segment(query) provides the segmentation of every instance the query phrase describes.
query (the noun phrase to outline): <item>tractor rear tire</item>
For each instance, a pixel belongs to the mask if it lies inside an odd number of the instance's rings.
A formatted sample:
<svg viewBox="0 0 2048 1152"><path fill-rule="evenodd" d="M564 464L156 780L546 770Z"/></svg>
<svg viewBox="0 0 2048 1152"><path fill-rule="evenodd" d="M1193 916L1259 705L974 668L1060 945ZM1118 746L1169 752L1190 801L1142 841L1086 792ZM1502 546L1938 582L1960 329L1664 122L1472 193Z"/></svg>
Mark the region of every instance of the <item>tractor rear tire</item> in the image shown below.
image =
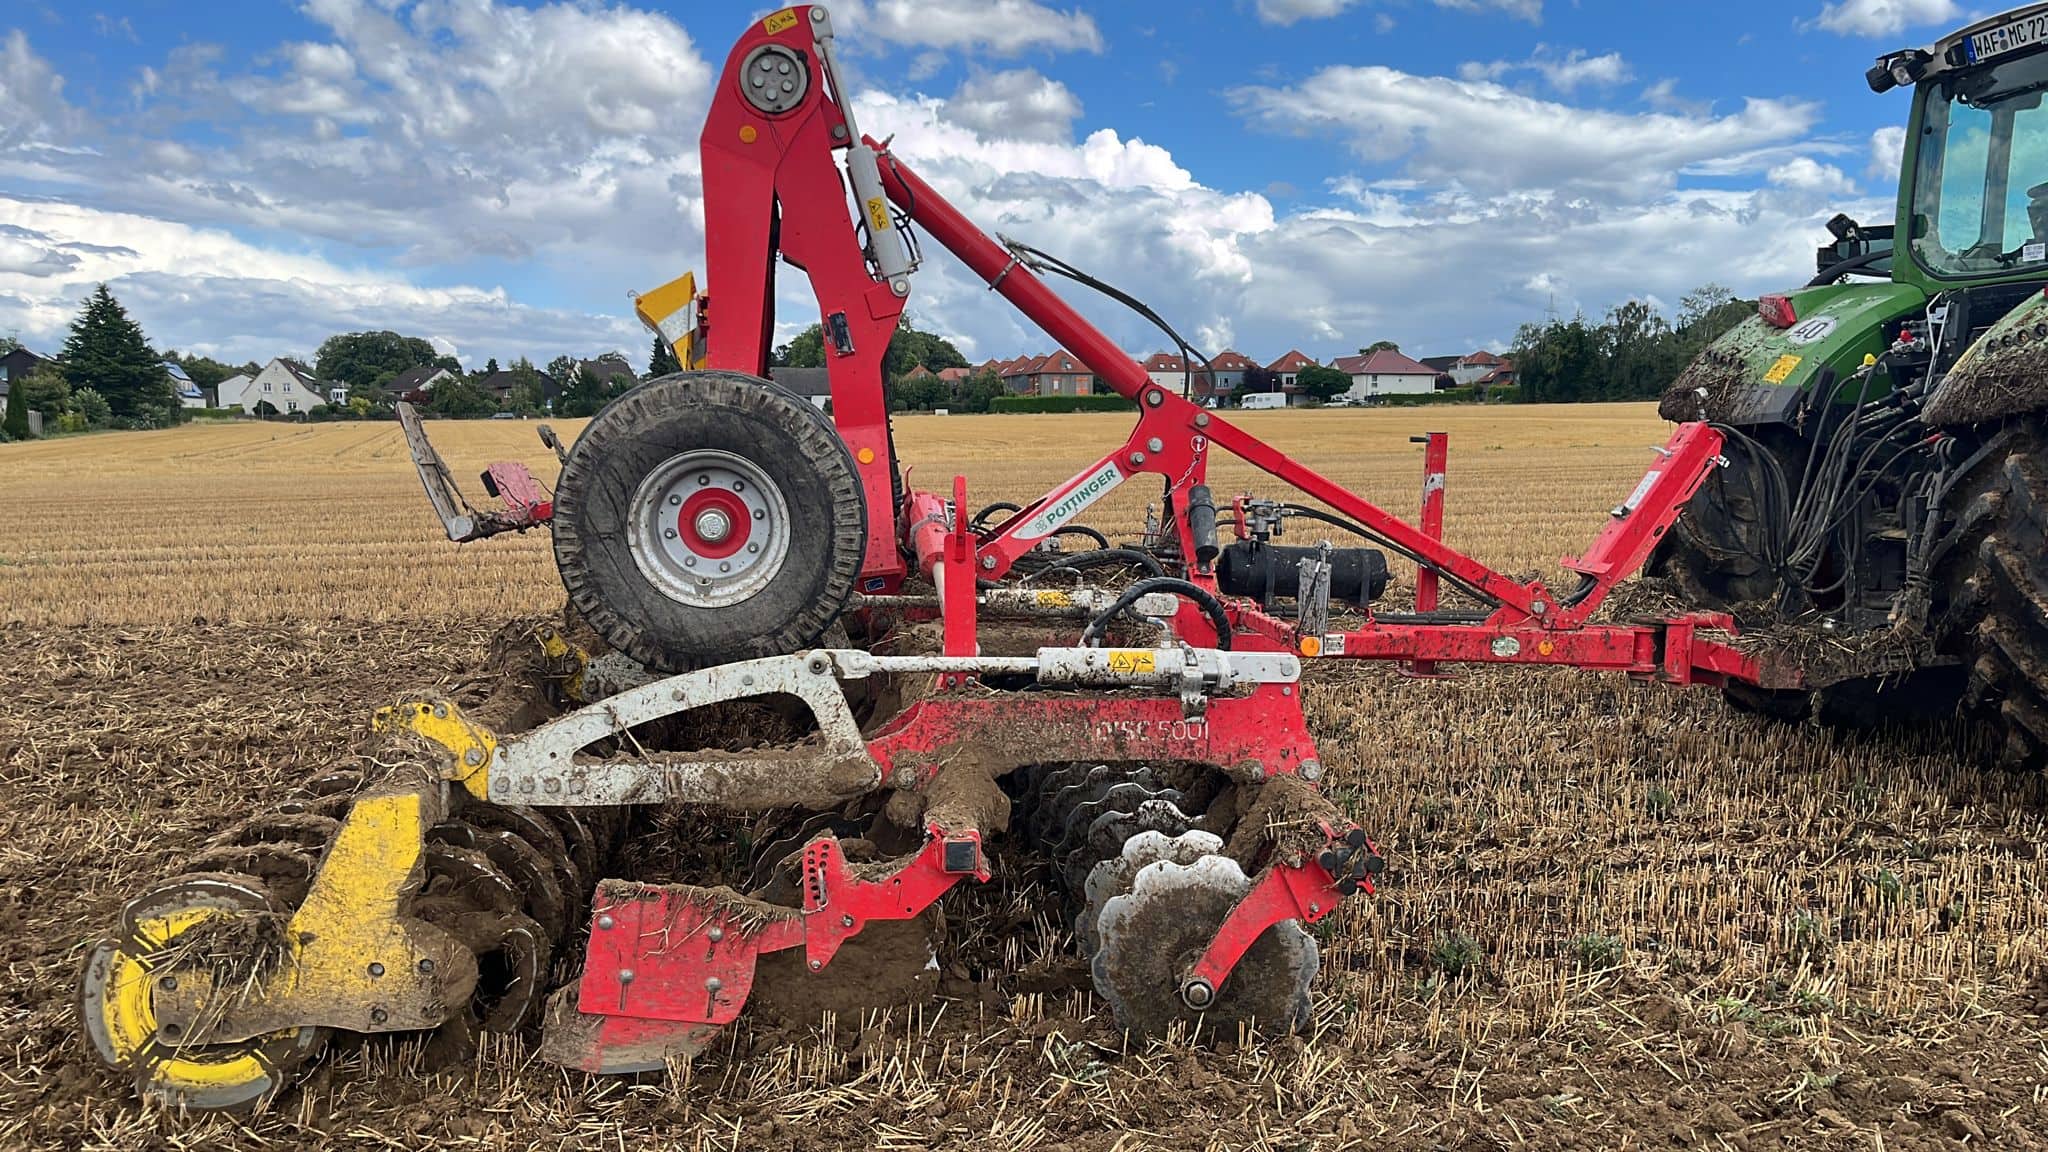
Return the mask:
<svg viewBox="0 0 2048 1152"><path fill-rule="evenodd" d="M2048 765L2048 429L2041 415L2028 417L2007 446L1978 465L1978 474L1955 487L1954 515L1970 532L1955 550L1944 584L1948 591L1948 607L1938 621L1937 644L1942 651L1960 658L1968 672L1963 701L1968 714L1990 729L1993 756L2003 768L2034 771Z"/></svg>
<svg viewBox="0 0 2048 1152"><path fill-rule="evenodd" d="M830 421L809 402L765 380L733 372L682 372L647 381L613 401L587 425L568 456L558 482L553 528L557 565L575 610L613 647L652 669L673 673L742 660L788 654L812 645L838 619L856 582L866 544L867 512L852 458Z"/></svg>

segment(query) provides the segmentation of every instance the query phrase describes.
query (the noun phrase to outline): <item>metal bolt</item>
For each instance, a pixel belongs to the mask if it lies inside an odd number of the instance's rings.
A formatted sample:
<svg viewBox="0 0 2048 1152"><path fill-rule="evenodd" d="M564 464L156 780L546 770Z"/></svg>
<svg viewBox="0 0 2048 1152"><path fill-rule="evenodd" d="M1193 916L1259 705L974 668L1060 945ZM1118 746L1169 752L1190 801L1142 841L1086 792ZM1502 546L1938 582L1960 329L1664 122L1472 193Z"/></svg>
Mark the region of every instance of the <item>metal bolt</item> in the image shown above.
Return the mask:
<svg viewBox="0 0 2048 1152"><path fill-rule="evenodd" d="M373 1024L384 1024L388 1019L388 1012L384 1009L380 1007L373 1007L370 1012L370 1019Z"/></svg>
<svg viewBox="0 0 2048 1152"><path fill-rule="evenodd" d="M385 968L382 963L373 961L367 967L367 971L371 977L382 977L385 972Z"/></svg>
<svg viewBox="0 0 2048 1152"><path fill-rule="evenodd" d="M736 492L744 491L745 485L743 480L735 480L732 485L732 489Z"/></svg>
<svg viewBox="0 0 2048 1152"><path fill-rule="evenodd" d="M1205 412L1201 412L1196 415L1194 423L1198 427L1206 427L1211 423L1211 418L1209 414Z"/></svg>
<svg viewBox="0 0 2048 1152"><path fill-rule="evenodd" d="M842 926L850 928L854 925L854 918L849 914L843 914L841 920Z"/></svg>
<svg viewBox="0 0 2048 1152"><path fill-rule="evenodd" d="M1309 906L1309 913L1312 915L1319 915L1321 910L1319 903L1311 902Z"/></svg>
<svg viewBox="0 0 2048 1152"><path fill-rule="evenodd" d="M672 493L668 498L668 503L672 506L680 505L681 501L680 495Z"/></svg>
<svg viewBox="0 0 2048 1152"><path fill-rule="evenodd" d="M684 690L680 689L674 689L671 694L673 700L680 702L686 698L686 694Z"/></svg>
<svg viewBox="0 0 2048 1152"><path fill-rule="evenodd" d="M686 567L695 567L697 560L695 556L686 556L684 563Z"/></svg>
<svg viewBox="0 0 2048 1152"><path fill-rule="evenodd" d="M1316 782L1321 778L1323 769L1318 760L1311 759L1303 761L1300 768L1300 775L1309 782Z"/></svg>
<svg viewBox="0 0 2048 1152"><path fill-rule="evenodd" d="M615 921L613 917L608 915L600 915L597 922L597 927L601 930L611 930L615 925Z"/></svg>
<svg viewBox="0 0 2048 1152"><path fill-rule="evenodd" d="M1293 688L1290 684L1286 686L1283 686L1282 691L1283 696L1293 696Z"/></svg>
<svg viewBox="0 0 2048 1152"><path fill-rule="evenodd" d="M810 17L813 22L820 23L824 22L827 16L827 10L822 6L814 6L811 11Z"/></svg>
<svg viewBox="0 0 2048 1152"><path fill-rule="evenodd" d="M708 509L698 516L694 526L697 533L701 538L714 543L722 541L730 534L732 526L730 519L726 513L717 509Z"/></svg>
<svg viewBox="0 0 2048 1152"><path fill-rule="evenodd" d="M1132 452L1129 457L1130 463L1135 466L1143 464L1146 458L1144 453L1140 452Z"/></svg>
<svg viewBox="0 0 2048 1152"><path fill-rule="evenodd" d="M1164 396L1161 391L1156 389L1147 391L1146 398L1146 402L1149 406L1156 407L1163 403Z"/></svg>
<svg viewBox="0 0 2048 1152"><path fill-rule="evenodd" d="M704 986L707 992L715 995L723 986L722 981L716 977L711 977L705 981Z"/></svg>
<svg viewBox="0 0 2048 1152"><path fill-rule="evenodd" d="M742 675L742 685L748 687L754 686L755 681L754 676L750 674Z"/></svg>
<svg viewBox="0 0 2048 1152"><path fill-rule="evenodd" d="M707 486L711 480L707 474L699 474L697 478L697 482L700 487Z"/></svg>
<svg viewBox="0 0 2048 1152"><path fill-rule="evenodd" d="M847 131L844 125L835 125L832 130L831 135L836 140L843 140L847 138Z"/></svg>
<svg viewBox="0 0 2048 1152"><path fill-rule="evenodd" d="M730 562L721 562L719 566L719 571L722 573L726 573L730 572L731 568Z"/></svg>
<svg viewBox="0 0 2048 1152"><path fill-rule="evenodd" d="M435 969L435 962L430 958L423 958L418 961L417 970L423 974L431 974Z"/></svg>
<svg viewBox="0 0 2048 1152"><path fill-rule="evenodd" d="M1532 607L1533 611L1538 615L1544 615L1549 609L1549 605L1544 601L1539 599L1533 602Z"/></svg>
<svg viewBox="0 0 2048 1152"><path fill-rule="evenodd" d="M809 963L809 968L814 971L821 969L823 965L821 961L811 960Z"/></svg>
<svg viewBox="0 0 2048 1152"><path fill-rule="evenodd" d="M765 518L765 510L759 509L753 510L753 518L757 520L761 520Z"/></svg>
<svg viewBox="0 0 2048 1152"><path fill-rule="evenodd" d="M464 761L466 765L475 766L481 764L483 760L483 754L481 749L472 747L464 753Z"/></svg>
<svg viewBox="0 0 2048 1152"><path fill-rule="evenodd" d="M996 558L992 555L982 557L980 564L981 568L993 570L996 566Z"/></svg>
<svg viewBox="0 0 2048 1152"><path fill-rule="evenodd" d="M672 528L666 528L663 534L666 539L672 540L677 538L678 534L676 530Z"/></svg>
<svg viewBox="0 0 2048 1152"><path fill-rule="evenodd" d="M164 976L159 981L159 987L167 991L173 991L177 989L178 982L175 976Z"/></svg>
<svg viewBox="0 0 2048 1152"><path fill-rule="evenodd" d="M748 544L746 549L749 554L756 554L759 550L759 545L754 543Z"/></svg>
<svg viewBox="0 0 2048 1152"><path fill-rule="evenodd" d="M1157 453L1163 450L1163 442L1159 437L1154 437L1147 440L1147 447L1150 452Z"/></svg>
<svg viewBox="0 0 2048 1152"><path fill-rule="evenodd" d="M448 715L448 710L446 704L437 704L434 708L434 714L437 718L446 719Z"/></svg>
<svg viewBox="0 0 2048 1152"><path fill-rule="evenodd" d="M550 794L555 794L560 792L561 788L561 783L558 778L550 777L543 780L543 786L545 791Z"/></svg>
<svg viewBox="0 0 2048 1152"><path fill-rule="evenodd" d="M620 969L618 976L618 982L622 984L630 984L635 978L635 972L630 969Z"/></svg>
<svg viewBox="0 0 2048 1152"><path fill-rule="evenodd" d="M707 930L707 937L711 942L716 943L723 940L725 933L722 927L714 926Z"/></svg>

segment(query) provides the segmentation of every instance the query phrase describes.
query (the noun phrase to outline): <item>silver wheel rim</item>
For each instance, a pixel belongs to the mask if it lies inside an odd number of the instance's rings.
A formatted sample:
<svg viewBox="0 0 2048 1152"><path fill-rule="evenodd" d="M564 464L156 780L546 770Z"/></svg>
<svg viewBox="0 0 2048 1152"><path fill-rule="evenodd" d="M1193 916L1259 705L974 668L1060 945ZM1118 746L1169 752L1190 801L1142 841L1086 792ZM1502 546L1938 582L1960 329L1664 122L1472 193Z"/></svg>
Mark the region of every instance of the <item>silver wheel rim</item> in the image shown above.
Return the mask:
<svg viewBox="0 0 2048 1152"><path fill-rule="evenodd" d="M790 538L788 506L779 488L758 466L740 456L717 449L698 449L679 454L662 463L641 482L633 498L628 528L629 549L641 574L672 600L695 607L722 607L745 601L763 590L777 575L788 557Z"/></svg>

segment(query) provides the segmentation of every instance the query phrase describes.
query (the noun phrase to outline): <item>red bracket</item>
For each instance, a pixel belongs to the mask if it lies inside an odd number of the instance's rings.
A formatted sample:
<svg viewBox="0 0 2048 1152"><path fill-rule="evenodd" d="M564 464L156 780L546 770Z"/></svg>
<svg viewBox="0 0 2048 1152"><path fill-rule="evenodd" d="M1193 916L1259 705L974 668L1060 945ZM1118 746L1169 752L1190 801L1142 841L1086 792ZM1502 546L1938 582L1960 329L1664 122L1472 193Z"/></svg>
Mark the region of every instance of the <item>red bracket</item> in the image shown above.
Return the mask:
<svg viewBox="0 0 2048 1152"><path fill-rule="evenodd" d="M932 825L925 846L898 871L875 881L851 874L836 839L826 836L807 845L803 861L804 907L801 911L762 904L723 890L607 881L599 889L577 1002L583 1014L667 1021L685 1025L724 1025L736 1019L751 991L759 955L804 946L810 971L823 970L842 945L871 921L913 919L964 876L984 882L990 878L979 832L948 833Z"/></svg>
<svg viewBox="0 0 2048 1152"><path fill-rule="evenodd" d="M1332 845L1315 859L1270 865L1225 918L1208 945L1184 975L1180 991L1184 1001L1196 1010L1207 1007L1246 952L1268 929L1288 919L1311 925L1329 915L1347 895L1361 890L1370 895L1374 890L1373 877L1383 869L1383 861L1363 831L1352 827L1340 836L1326 827Z"/></svg>

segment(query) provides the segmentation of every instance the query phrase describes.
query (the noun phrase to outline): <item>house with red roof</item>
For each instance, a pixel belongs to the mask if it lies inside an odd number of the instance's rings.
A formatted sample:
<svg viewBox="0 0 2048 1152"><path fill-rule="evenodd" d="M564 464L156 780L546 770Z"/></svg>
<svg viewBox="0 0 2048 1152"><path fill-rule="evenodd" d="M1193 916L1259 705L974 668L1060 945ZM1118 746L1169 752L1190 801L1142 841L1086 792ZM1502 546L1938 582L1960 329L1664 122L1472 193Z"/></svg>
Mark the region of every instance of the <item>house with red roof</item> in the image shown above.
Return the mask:
<svg viewBox="0 0 2048 1152"><path fill-rule="evenodd" d="M1502 358L1484 350L1460 357L1447 371L1457 387L1472 386L1504 365Z"/></svg>
<svg viewBox="0 0 2048 1152"><path fill-rule="evenodd" d="M1292 349L1266 366L1266 370L1274 375L1283 391L1292 391L1296 386L1296 377L1301 369L1311 366L1317 366L1318 362L1298 350Z"/></svg>
<svg viewBox="0 0 2048 1152"><path fill-rule="evenodd" d="M1433 369L1390 348L1335 359L1332 366L1352 377L1352 386L1344 394L1345 398L1356 401L1369 400L1379 396L1399 394L1426 394L1434 392L1437 372Z"/></svg>
<svg viewBox="0 0 2048 1152"><path fill-rule="evenodd" d="M1163 352L1154 353L1143 361L1141 365L1153 383L1177 394L1188 381L1186 361L1181 355Z"/></svg>
<svg viewBox="0 0 2048 1152"><path fill-rule="evenodd" d="M1000 372L1007 391L1014 394L1083 396L1092 394L1094 378L1092 370L1064 349L1057 349L1051 353L1034 357L1021 357L1006 364Z"/></svg>

